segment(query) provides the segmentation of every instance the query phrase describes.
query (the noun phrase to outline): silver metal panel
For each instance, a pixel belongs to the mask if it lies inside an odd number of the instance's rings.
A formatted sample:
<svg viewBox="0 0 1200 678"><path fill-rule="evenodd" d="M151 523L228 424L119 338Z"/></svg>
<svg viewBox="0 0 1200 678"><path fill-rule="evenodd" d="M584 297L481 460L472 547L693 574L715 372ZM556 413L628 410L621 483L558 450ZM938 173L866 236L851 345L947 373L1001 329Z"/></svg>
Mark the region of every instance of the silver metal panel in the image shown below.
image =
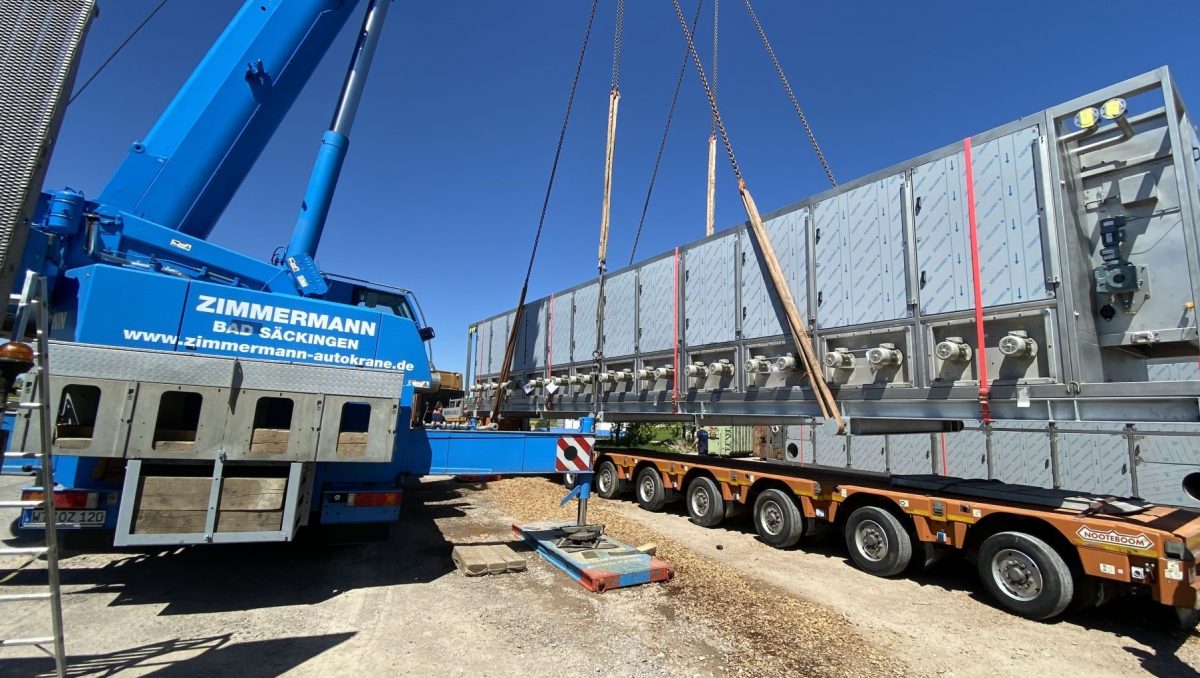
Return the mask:
<svg viewBox="0 0 1200 678"><path fill-rule="evenodd" d="M0 145L0 294L5 298L15 286L27 234L83 47L84 37L95 12L93 0L13 0L5 2L0 15L0 125L4 137Z"/></svg>
<svg viewBox="0 0 1200 678"><path fill-rule="evenodd" d="M317 395L286 392L243 390L238 392L227 420L223 438L223 449L228 459L262 461L315 461L316 441L320 424L322 398ZM293 408L286 447L278 452L261 452L253 449L256 412L259 403L262 398L284 398L292 401Z"/></svg>
<svg viewBox="0 0 1200 678"><path fill-rule="evenodd" d="M835 196L814 206L814 226L821 231L816 245L818 291L821 304L817 314L820 327L834 327L892 320L908 315L905 268L903 198L904 174L896 174Z"/></svg>
<svg viewBox="0 0 1200 678"><path fill-rule="evenodd" d="M1148 381L1193 381L1200 380L1200 361L1188 357L1188 359L1151 360L1146 363Z"/></svg>
<svg viewBox="0 0 1200 678"><path fill-rule="evenodd" d="M740 279L741 291L742 336L749 339L790 334L784 312L776 295L767 270L752 234L747 231L742 238ZM808 317L806 239L805 226L808 209L802 208L764 222L764 227L802 319Z"/></svg>
<svg viewBox="0 0 1200 678"><path fill-rule="evenodd" d="M517 371L544 368L548 333L548 299L540 299L526 304L522 317L522 327L513 361L513 369Z"/></svg>
<svg viewBox="0 0 1200 678"><path fill-rule="evenodd" d="M887 435L888 453L891 467L890 472L897 475L916 474L929 474L931 467L931 440L928 434Z"/></svg>
<svg viewBox="0 0 1200 678"><path fill-rule="evenodd" d="M1038 188L1037 163L1039 128L1034 126L972 147L977 225L980 247L981 290L985 307L1047 298ZM921 206L916 216L918 278L925 280L920 292L922 313L927 315L973 308L973 285L963 152L915 167L913 171L913 191Z"/></svg>
<svg viewBox="0 0 1200 678"><path fill-rule="evenodd" d="M673 349L674 333L678 330L675 315L677 311L676 299L675 256L669 256L646 264L639 269L638 315L638 348L641 353L647 353Z"/></svg>
<svg viewBox="0 0 1200 678"><path fill-rule="evenodd" d="M880 472L885 472L887 464L886 441L884 436L857 436L852 439L851 446L851 465L853 469Z"/></svg>
<svg viewBox="0 0 1200 678"><path fill-rule="evenodd" d="M574 301L574 293L568 292L554 296L550 305L549 315L550 329L549 337L550 345L549 349L551 366L565 365L572 362L572 309Z"/></svg>
<svg viewBox="0 0 1200 678"><path fill-rule="evenodd" d="M331 396L324 399L320 431L317 441L316 461L358 462L387 462L393 459L395 448L395 430L399 413L399 400L372 398L368 399L344 396ZM343 408L347 403L364 403L370 406L370 411L365 451L339 452L339 438Z"/></svg>
<svg viewBox="0 0 1200 678"><path fill-rule="evenodd" d="M812 427L808 425L788 425L786 429L785 448L784 457L786 461L809 464L814 463L814 447L812 441Z"/></svg>
<svg viewBox="0 0 1200 678"><path fill-rule="evenodd" d="M825 421L815 427L815 446L814 455L816 464L835 467L845 467L847 463L845 444L849 437L837 435L837 424L831 421Z"/></svg>
<svg viewBox="0 0 1200 678"><path fill-rule="evenodd" d="M1187 474L1200 473L1200 464L1184 465L1153 462L1140 463L1137 470L1139 490L1138 495L1145 500L1162 504L1192 508L1200 508L1200 503L1186 494L1182 488L1182 480Z"/></svg>
<svg viewBox="0 0 1200 678"><path fill-rule="evenodd" d="M573 359L574 363L590 362L597 347L596 340L596 321L598 298L598 284L594 283L578 289L574 292Z"/></svg>
<svg viewBox="0 0 1200 678"><path fill-rule="evenodd" d="M1090 430L1108 432L1104 434L1059 433L1059 457L1060 483L1063 489L1119 496L1131 496L1132 490L1127 439L1123 434L1121 425L1070 423L1061 427L1077 430Z"/></svg>
<svg viewBox="0 0 1200 678"><path fill-rule="evenodd" d="M85 456L119 458L125 454L133 402L133 383L112 380L79 378L62 379L51 375L51 405L54 409L55 431L53 453ZM21 409L16 412L13 431L7 449L11 451L34 452L41 450L41 427L38 420L39 412L34 409ZM98 403L66 402L63 391L70 386L94 387L99 390ZM36 373L31 371L20 383L20 397L22 402L37 402L38 379L31 377ZM62 428L69 418L92 421L91 436L65 435Z"/></svg>
<svg viewBox="0 0 1200 678"><path fill-rule="evenodd" d="M984 432L975 430L964 430L957 433L938 434L938 454L943 455L939 463L939 469L945 468L945 475L971 479L987 477L986 442Z"/></svg>
<svg viewBox="0 0 1200 678"><path fill-rule="evenodd" d="M239 388L317 394L388 398L398 398L402 391L406 375L402 371L356 368L348 369L340 367L308 365L261 360L237 360L238 365L234 384ZM189 360L196 356L186 355Z"/></svg>
<svg viewBox="0 0 1200 678"><path fill-rule="evenodd" d="M490 353L489 374L495 375L499 373L504 359L509 332L514 313L510 312L491 321L491 346Z"/></svg>
<svg viewBox="0 0 1200 678"><path fill-rule="evenodd" d="M92 378L216 387L228 387L233 383L236 359L205 355L123 348L51 341L49 352L54 376Z"/></svg>
<svg viewBox="0 0 1200 678"><path fill-rule="evenodd" d="M184 386L169 384L143 383L138 386L130 436L126 451L127 458L158 459L215 459L224 452L223 440L229 414L229 390L225 388ZM198 393L202 398L193 444L184 448L169 441L156 441L157 424L163 396L173 392Z"/></svg>
<svg viewBox="0 0 1200 678"><path fill-rule="evenodd" d="M694 347L731 341L735 338L736 321L735 288L735 266L736 234L729 233L705 241L686 250L683 254L684 313L684 335L687 346Z"/></svg>
<svg viewBox="0 0 1200 678"><path fill-rule="evenodd" d="M618 358L633 355L635 351L636 328L635 323L635 312L637 297L637 281L636 270L628 270L612 276L605 281L604 333L603 352L606 359Z"/></svg>
<svg viewBox="0 0 1200 678"><path fill-rule="evenodd" d="M481 377L491 373L492 351L492 323L490 319L475 325L475 381L480 383Z"/></svg>
<svg viewBox="0 0 1200 678"><path fill-rule="evenodd" d="M1046 422L1006 422L1002 423L1005 428L1028 429L1028 432L994 431L993 436L993 465L995 478L1009 483L1048 487L1053 486L1050 456L1049 438L1046 429Z"/></svg>

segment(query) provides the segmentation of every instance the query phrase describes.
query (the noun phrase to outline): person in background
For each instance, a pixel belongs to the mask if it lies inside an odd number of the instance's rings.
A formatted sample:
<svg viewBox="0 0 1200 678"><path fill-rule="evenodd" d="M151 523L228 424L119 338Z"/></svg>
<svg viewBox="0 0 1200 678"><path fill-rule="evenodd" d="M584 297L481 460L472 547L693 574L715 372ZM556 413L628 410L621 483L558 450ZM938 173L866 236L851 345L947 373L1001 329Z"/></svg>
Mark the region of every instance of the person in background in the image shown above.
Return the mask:
<svg viewBox="0 0 1200 678"><path fill-rule="evenodd" d="M696 433L697 450L699 455L704 456L709 456L709 433L705 427L699 427Z"/></svg>
<svg viewBox="0 0 1200 678"><path fill-rule="evenodd" d="M437 405L432 413L431 420L434 429L441 429L445 428L446 420L443 413L443 409L441 405Z"/></svg>

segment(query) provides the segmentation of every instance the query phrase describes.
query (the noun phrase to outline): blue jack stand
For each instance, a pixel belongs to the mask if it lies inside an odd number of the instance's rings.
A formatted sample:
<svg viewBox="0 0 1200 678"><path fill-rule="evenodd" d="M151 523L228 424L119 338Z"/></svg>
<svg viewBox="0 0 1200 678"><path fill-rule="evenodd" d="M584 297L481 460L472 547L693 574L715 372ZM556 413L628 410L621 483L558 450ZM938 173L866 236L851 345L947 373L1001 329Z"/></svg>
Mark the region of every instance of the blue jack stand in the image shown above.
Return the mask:
<svg viewBox="0 0 1200 678"><path fill-rule="evenodd" d="M587 508L593 474L591 468L591 449L577 449L561 456L559 470L573 472L576 476L574 486L559 505L564 505L573 499L578 499L578 515L575 523L549 521L513 525L513 533L529 544L549 562L566 573L590 591L601 594L606 590L671 579L674 570L668 563L604 535L604 526L587 524ZM585 419L584 428L590 428L592 422Z"/></svg>
<svg viewBox="0 0 1200 678"><path fill-rule="evenodd" d="M602 593L607 590L669 580L673 575L673 568L666 562L602 534L603 526L579 526L563 522L546 521L513 525L513 533L535 548L546 560L566 573L591 592ZM576 537L583 537L586 541L577 541ZM580 535L581 530L591 532Z"/></svg>

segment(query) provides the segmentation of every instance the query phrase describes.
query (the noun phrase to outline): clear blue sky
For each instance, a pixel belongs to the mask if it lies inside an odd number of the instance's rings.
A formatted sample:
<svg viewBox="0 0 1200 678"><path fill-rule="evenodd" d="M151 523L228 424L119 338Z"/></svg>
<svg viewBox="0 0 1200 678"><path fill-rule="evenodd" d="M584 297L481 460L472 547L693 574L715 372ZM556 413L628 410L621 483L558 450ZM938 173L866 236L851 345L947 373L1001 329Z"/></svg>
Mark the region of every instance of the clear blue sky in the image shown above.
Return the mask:
<svg viewBox="0 0 1200 678"><path fill-rule="evenodd" d="M439 334L433 345L440 368L462 370L467 323L516 305L588 5L585 0L397 2L389 16L318 258L322 269L413 288ZM846 181L1160 65L1170 65L1184 98L1200 108L1200 61L1191 42L1200 23L1200 4L1190 0L1084 3L1063 0L998 2L805 2L758 0L756 8L838 179ZM96 196L131 144L144 135L241 3L237 0L172 0L68 111L48 177L49 187L68 185ZM828 186L740 1L722 2L720 80L722 109L744 172L764 213L822 190ZM603 0L530 292L533 299L594 276L614 2ZM610 269L625 265L684 44L669 0L627 3L621 113L614 184ZM217 226L213 241L263 259L288 239L322 132L328 123L357 26L352 19ZM708 110L694 72L689 70L639 252L647 257L703 235ZM158 0L101 0L102 10L89 37L80 72L88 75ZM727 164L718 176L718 228L744 220ZM702 53L709 53L711 0L699 32ZM689 17L695 2L682 0Z"/></svg>

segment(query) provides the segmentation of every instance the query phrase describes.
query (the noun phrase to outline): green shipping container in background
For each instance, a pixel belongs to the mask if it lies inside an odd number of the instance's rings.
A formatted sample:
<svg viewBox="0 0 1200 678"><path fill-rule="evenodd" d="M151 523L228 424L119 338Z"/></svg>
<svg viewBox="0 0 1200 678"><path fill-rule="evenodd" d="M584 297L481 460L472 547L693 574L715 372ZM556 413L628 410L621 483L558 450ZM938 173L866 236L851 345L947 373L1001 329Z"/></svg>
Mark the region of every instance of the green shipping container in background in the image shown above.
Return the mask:
<svg viewBox="0 0 1200 678"><path fill-rule="evenodd" d="M749 456L754 453L755 435L755 427L749 426L708 426L709 438L709 450L710 454L722 456Z"/></svg>

